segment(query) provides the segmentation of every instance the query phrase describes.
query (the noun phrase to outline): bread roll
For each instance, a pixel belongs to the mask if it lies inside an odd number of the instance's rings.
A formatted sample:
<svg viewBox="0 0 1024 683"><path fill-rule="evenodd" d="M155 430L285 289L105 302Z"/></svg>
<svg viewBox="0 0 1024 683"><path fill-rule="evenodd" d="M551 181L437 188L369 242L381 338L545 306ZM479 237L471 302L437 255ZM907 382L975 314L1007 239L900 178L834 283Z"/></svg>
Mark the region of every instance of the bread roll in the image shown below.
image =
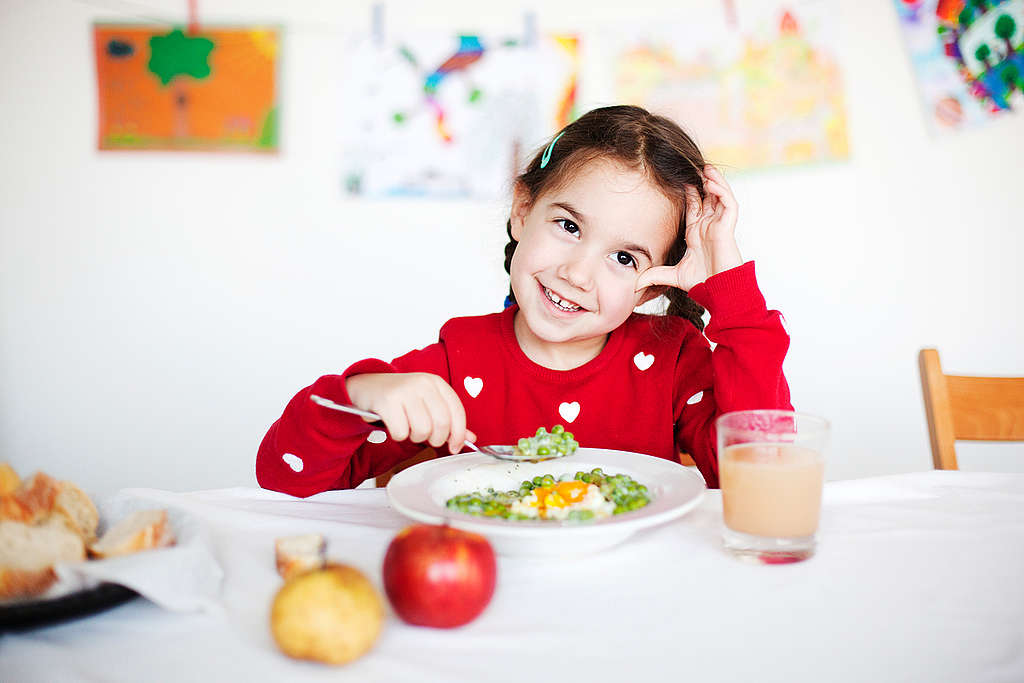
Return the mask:
<svg viewBox="0 0 1024 683"><path fill-rule="evenodd" d="M37 595L44 593L57 578L52 566L57 563L85 560L85 546L80 536L59 520L53 519L37 524L31 524L10 520L0 520L0 598L4 599Z"/></svg>
<svg viewBox="0 0 1024 683"><path fill-rule="evenodd" d="M104 533L100 539L88 548L95 557L106 558L124 555L140 551L173 545L175 538L167 520L166 510L137 510L118 522Z"/></svg>
<svg viewBox="0 0 1024 683"><path fill-rule="evenodd" d="M21 482L12 493L0 497L0 520L9 520L32 524L43 521L52 513L59 490L58 484L55 480L44 473L38 471L30 478Z"/></svg>
<svg viewBox="0 0 1024 683"><path fill-rule="evenodd" d="M5 462L0 464L0 496L5 496L14 492L17 488L20 482L20 478L11 465Z"/></svg>
<svg viewBox="0 0 1024 683"><path fill-rule="evenodd" d="M74 531L79 534L87 546L95 542L99 519L99 514L97 508L87 494L74 484L66 480L58 483L58 492L55 498L53 511Z"/></svg>
<svg viewBox="0 0 1024 683"><path fill-rule="evenodd" d="M286 580L300 573L323 568L326 561L326 542L323 536L319 534L306 534L302 535L280 538L275 541L275 558L277 571Z"/></svg>

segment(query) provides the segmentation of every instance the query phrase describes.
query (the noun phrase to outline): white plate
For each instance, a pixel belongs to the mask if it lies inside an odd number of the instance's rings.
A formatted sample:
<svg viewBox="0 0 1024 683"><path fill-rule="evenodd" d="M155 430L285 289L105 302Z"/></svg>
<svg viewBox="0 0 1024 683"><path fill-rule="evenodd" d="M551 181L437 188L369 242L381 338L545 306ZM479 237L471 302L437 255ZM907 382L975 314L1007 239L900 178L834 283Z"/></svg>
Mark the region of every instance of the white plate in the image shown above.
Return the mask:
<svg viewBox="0 0 1024 683"><path fill-rule="evenodd" d="M485 535L498 553L509 555L546 555L587 553L615 545L640 530L679 518L699 503L706 488L703 479L697 472L665 459L637 453L604 449L580 448L575 454L564 458L536 463L501 462L480 454L449 456L430 460L401 471L387 484L387 495L392 506L401 513L417 521L434 524L447 523L451 526ZM604 519L587 522L512 520L474 516L446 508L445 502L454 495L491 488L500 491L517 489L523 480L546 474L558 475L590 470L601 467L606 474L626 474L647 487L653 500L644 508Z"/></svg>

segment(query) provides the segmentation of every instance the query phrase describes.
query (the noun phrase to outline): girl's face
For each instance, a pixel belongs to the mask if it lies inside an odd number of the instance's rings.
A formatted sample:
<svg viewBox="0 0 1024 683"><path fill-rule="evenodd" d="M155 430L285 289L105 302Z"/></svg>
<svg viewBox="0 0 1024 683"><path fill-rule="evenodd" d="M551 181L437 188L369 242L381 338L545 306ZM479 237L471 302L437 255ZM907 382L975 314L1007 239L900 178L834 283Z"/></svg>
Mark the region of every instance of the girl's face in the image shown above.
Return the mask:
<svg viewBox="0 0 1024 683"><path fill-rule="evenodd" d="M587 164L568 183L533 200L517 189L512 209L512 235L518 242L510 267L512 289L520 308L515 327L518 340L527 356L549 366L575 367L598 355L610 331L622 324L637 306L659 294L655 291L635 292L638 275L653 265L661 265L678 229L681 208L662 193L646 176L612 161L598 159Z"/></svg>

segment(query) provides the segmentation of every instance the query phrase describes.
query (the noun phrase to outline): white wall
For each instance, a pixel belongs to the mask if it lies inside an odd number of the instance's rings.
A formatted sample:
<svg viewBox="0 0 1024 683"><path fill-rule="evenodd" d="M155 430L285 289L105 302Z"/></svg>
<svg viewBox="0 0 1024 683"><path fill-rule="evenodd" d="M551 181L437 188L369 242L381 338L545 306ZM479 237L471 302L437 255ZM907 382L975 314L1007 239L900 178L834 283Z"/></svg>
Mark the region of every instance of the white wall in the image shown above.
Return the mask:
<svg viewBox="0 0 1024 683"><path fill-rule="evenodd" d="M432 342L447 317L497 310L507 287L501 264L505 202L356 202L342 198L335 122L343 105L337 75L343 29L369 24L369 3L210 0L200 3L204 21L272 21L286 28L281 65L283 153L274 158L180 154L98 153L95 149L95 93L90 24L95 20L181 19L181 0L124 2L0 0L0 430L0 457L24 473L38 468L78 482L99 496L130 485L180 490L255 485L252 463L261 437L296 389L363 356L389 357ZM796 406L833 419L831 479L929 469L930 460L916 365L918 347L937 345L947 370L1024 376L1020 212L1024 116L1008 116L984 128L935 140L928 135L889 0L835 0L854 158L847 163L736 177L733 184L741 203L740 241L746 257L756 259L768 304L785 312L794 342L786 366ZM419 26L498 28L521 20L524 5L490 9L468 2L388 3L389 27L396 31ZM585 0L558 0L537 9L540 28L592 28L617 19L621 10L595 8ZM987 459L975 448L961 448L963 467L1015 468L1002 445ZM633 17L683 16L679 2L635 3Z"/></svg>

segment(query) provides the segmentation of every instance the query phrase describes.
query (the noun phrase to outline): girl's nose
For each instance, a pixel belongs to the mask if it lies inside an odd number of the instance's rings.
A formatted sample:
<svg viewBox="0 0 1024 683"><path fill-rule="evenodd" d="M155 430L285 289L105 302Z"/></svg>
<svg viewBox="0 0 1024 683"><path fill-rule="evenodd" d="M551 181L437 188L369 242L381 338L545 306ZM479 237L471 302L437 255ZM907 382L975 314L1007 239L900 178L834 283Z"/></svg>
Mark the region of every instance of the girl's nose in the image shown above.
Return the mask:
<svg viewBox="0 0 1024 683"><path fill-rule="evenodd" d="M593 282L593 276L592 269L586 258L578 258L561 263L558 269L558 275L572 286L580 290L585 291L589 290L592 286Z"/></svg>

